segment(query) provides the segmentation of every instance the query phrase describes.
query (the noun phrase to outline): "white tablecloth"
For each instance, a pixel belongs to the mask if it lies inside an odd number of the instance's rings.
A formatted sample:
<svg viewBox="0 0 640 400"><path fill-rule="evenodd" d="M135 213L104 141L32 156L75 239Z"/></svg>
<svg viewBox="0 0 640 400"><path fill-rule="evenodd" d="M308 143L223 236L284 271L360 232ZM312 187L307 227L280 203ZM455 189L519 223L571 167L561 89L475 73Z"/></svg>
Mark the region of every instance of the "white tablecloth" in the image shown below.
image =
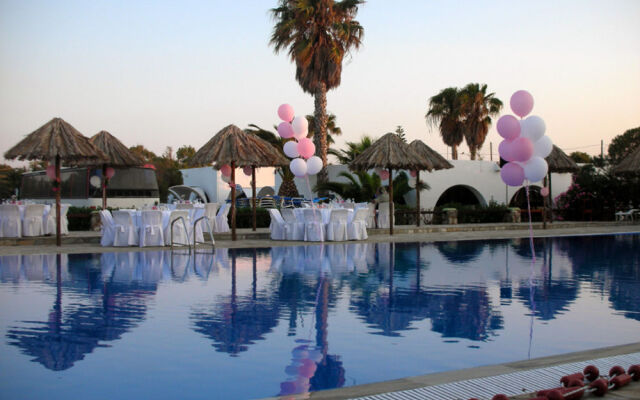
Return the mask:
<svg viewBox="0 0 640 400"><path fill-rule="evenodd" d="M331 211L334 210L339 210L343 208L316 208L315 210L321 213L322 219L323 224L328 224L330 219ZM294 212L298 221L305 222L304 215L304 210L307 208L293 208ZM348 212L348 216L347 220L350 224L354 216L354 209L346 209Z"/></svg>
<svg viewBox="0 0 640 400"><path fill-rule="evenodd" d="M18 205L19 210L20 214L20 217L23 222L24 218L25 212L27 205L22 204L24 205ZM45 205L44 209L43 218L47 216L48 216L49 213L51 209L51 206L49 205Z"/></svg>
<svg viewBox="0 0 640 400"><path fill-rule="evenodd" d="M197 207L192 209L186 209L189 213L189 219L185 221L187 225L193 224L194 221L204 215L204 207ZM142 210L127 209L122 211L126 211L130 213L132 217L133 223L138 229L142 226ZM167 227L169 223L171 211L169 210L162 210L162 226L164 230Z"/></svg>

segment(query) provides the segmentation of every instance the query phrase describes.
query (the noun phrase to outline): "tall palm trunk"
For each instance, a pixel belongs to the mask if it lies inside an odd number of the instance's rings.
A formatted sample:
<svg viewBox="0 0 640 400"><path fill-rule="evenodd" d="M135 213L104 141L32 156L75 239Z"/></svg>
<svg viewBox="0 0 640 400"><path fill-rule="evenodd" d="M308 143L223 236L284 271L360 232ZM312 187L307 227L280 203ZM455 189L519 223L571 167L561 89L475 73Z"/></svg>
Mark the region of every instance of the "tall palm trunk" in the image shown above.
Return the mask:
<svg viewBox="0 0 640 400"><path fill-rule="evenodd" d="M324 183L328 182L327 161L327 116L326 109L327 101L326 97L327 91L325 83L320 82L314 96L314 104L315 108L314 113L315 125L315 134L314 138L316 149L316 155L322 159L323 166L322 170L318 173L317 183Z"/></svg>
<svg viewBox="0 0 640 400"><path fill-rule="evenodd" d="M477 150L478 149L474 146L469 146L470 150L470 159L472 160L476 160Z"/></svg>
<svg viewBox="0 0 640 400"><path fill-rule="evenodd" d="M458 158L457 146L456 145L452 145L454 146L451 146L452 153L451 156L452 160L457 160Z"/></svg>

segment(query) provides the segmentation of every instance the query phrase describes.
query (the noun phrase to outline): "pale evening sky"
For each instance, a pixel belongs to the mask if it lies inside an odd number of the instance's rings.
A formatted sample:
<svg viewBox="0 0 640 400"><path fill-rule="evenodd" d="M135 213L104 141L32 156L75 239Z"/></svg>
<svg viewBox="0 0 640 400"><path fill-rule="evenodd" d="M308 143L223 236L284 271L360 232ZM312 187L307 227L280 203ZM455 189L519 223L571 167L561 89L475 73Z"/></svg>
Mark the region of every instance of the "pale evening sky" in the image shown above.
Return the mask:
<svg viewBox="0 0 640 400"><path fill-rule="evenodd" d="M299 115L313 113L313 99L295 82L294 69L286 54L275 55L268 43L273 24L269 10L277 4L276 0L214 1L64 1L0 0L0 152L4 152L23 137L57 115L88 136L106 129L129 146L140 144L159 154L168 146L192 145L197 149L224 126L233 123L244 129L250 122L268 128L279 122L275 111L280 103L289 102ZM424 118L429 97L446 87L485 82L507 106L510 95L519 88L529 90L537 101L533 111L547 122L547 135L566 152L578 150L597 155L603 138L606 148L613 137L640 124L640 0L468 1L404 1L370 0L360 8L357 18L365 29L363 46L344 63L341 86L328 94L328 111L334 113L344 133L336 144L357 140L364 134L379 136L402 124L410 141L418 137L443 154L447 151L436 130L428 128ZM481 152L488 160L489 142L493 142L494 156L500 139L494 125ZM461 160L469 157L463 144Z"/></svg>

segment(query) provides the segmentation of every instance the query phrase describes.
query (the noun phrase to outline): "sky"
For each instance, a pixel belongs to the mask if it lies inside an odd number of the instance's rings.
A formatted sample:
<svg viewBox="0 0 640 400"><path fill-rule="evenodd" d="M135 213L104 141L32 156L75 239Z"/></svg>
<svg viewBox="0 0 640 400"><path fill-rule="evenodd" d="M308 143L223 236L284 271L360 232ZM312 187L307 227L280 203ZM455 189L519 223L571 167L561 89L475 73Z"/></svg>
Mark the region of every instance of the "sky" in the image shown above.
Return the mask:
<svg viewBox="0 0 640 400"><path fill-rule="evenodd" d="M228 123L244 128L253 123L268 129L278 123L277 106L289 102L298 115L313 113L313 97L304 93L295 80L295 68L285 53L275 54L268 42L274 23L268 10L278 3L274 0L210 1L68 1L0 0L0 153L54 117L62 117L88 137L105 129L130 146L141 144L160 155L170 145L174 151L183 144L199 148ZM336 139L338 148L367 134L376 138L402 125L409 140L420 139L445 156L448 152L436 128L430 128L424 120L429 98L445 88L474 82L485 83L505 105L502 114L512 113L508 106L510 95L521 88L529 91L536 101L533 113L544 118L550 139L568 153L576 150L599 155L601 139L606 152L611 139L640 124L640 0L469 1L371 0L360 7L357 17L365 32L362 46L344 61L341 85L328 93L328 111L335 114L344 134ZM480 155L488 161L491 142L495 159L500 138L493 125ZM460 159L469 159L466 145L460 147Z"/></svg>

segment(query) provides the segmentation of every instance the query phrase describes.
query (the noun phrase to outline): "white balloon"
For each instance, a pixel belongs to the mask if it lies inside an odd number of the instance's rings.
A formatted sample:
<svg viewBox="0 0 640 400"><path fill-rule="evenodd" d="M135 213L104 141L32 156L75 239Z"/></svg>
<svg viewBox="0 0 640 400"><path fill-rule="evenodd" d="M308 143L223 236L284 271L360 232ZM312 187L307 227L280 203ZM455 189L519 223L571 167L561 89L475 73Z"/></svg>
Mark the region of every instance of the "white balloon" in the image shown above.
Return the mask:
<svg viewBox="0 0 640 400"><path fill-rule="evenodd" d="M546 127L544 120L538 116L532 115L520 121L521 129L521 137L529 138L533 142L535 142L545 135Z"/></svg>
<svg viewBox="0 0 640 400"><path fill-rule="evenodd" d="M100 177L96 175L95 175L90 178L90 184L95 187L98 188L100 187L101 181Z"/></svg>
<svg viewBox="0 0 640 400"><path fill-rule="evenodd" d="M293 140L289 141L284 144L283 149L284 153L290 158L295 158L299 157L299 154L297 148L297 142Z"/></svg>
<svg viewBox="0 0 640 400"><path fill-rule="evenodd" d="M310 175L314 175L318 173L322 168L322 160L320 157L316 156L312 156L306 161L307 165L307 174Z"/></svg>
<svg viewBox="0 0 640 400"><path fill-rule="evenodd" d="M307 171L307 163L301 158L294 158L290 163L290 169L292 172L296 177L303 177L306 175Z"/></svg>
<svg viewBox="0 0 640 400"><path fill-rule="evenodd" d="M551 153L553 146L551 139L545 135L532 144L534 149L533 155L538 157L545 158Z"/></svg>
<svg viewBox="0 0 640 400"><path fill-rule="evenodd" d="M546 175L548 171L548 167L547 163L544 159L540 157L534 156L528 161L524 164L523 169L524 167L525 178L532 182L537 182L542 180Z"/></svg>
<svg viewBox="0 0 640 400"><path fill-rule="evenodd" d="M294 133L294 138L299 139L307 136L308 130L308 122L305 116L299 116L294 118L292 122L292 126Z"/></svg>
<svg viewBox="0 0 640 400"><path fill-rule="evenodd" d="M221 180L226 183L229 183L231 179L230 176L228 176L221 174Z"/></svg>

